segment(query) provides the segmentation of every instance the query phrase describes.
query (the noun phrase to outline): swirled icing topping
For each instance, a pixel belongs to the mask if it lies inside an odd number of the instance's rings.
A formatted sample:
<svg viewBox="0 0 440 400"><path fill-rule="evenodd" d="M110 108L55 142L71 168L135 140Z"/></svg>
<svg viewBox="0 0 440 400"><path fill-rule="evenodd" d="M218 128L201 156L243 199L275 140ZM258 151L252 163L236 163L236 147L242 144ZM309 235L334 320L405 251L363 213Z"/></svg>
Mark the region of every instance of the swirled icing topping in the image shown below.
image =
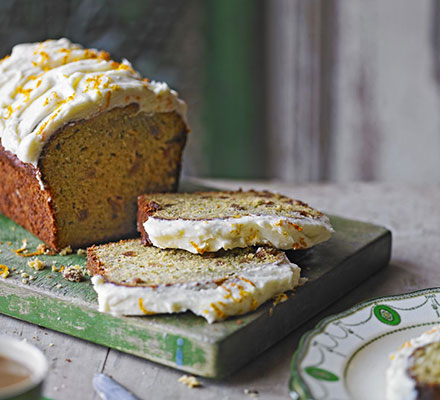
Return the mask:
<svg viewBox="0 0 440 400"><path fill-rule="evenodd" d="M125 58L121 63L113 61L108 53L92 49L87 49L64 38L57 40L50 40L39 43L15 45L11 54L0 61L0 137L3 147L14 154L22 161L36 166L44 145L51 135L68 122L90 118L102 112L134 103L139 104L139 112L151 113L177 111L185 120L186 114L186 105L166 83L150 82L139 75Z"/></svg>

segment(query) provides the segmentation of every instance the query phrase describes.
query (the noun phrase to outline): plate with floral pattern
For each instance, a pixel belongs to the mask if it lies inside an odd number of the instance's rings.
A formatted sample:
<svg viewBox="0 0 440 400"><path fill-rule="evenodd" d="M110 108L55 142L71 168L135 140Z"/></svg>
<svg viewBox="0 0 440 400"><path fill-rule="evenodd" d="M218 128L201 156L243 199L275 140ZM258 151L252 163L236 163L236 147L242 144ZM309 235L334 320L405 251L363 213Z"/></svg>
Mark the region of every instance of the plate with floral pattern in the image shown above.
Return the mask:
<svg viewBox="0 0 440 400"><path fill-rule="evenodd" d="M430 329L434 325L440 324L440 288L432 288L405 294L378 298L363 302L342 313L324 319L312 330L303 335L292 360L289 388L291 397L296 400L350 400L385 399L385 374L390 358L390 354L395 351L406 341Z"/></svg>

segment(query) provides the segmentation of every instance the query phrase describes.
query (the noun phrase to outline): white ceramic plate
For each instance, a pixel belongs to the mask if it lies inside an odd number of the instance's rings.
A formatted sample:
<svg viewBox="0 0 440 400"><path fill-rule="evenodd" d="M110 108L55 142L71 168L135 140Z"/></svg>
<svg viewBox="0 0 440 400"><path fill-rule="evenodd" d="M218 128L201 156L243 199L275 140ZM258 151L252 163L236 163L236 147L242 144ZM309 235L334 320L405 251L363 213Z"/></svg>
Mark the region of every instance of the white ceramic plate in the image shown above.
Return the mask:
<svg viewBox="0 0 440 400"><path fill-rule="evenodd" d="M369 399L383 400L385 391L385 372L388 366L390 353L394 352L406 341L430 329L431 326L440 324L440 288L433 288L405 294L374 299L357 305L342 313L325 319L318 324L315 329L307 333L302 337L298 348L293 357L291 376L289 386L291 395L294 399L359 400Z"/></svg>

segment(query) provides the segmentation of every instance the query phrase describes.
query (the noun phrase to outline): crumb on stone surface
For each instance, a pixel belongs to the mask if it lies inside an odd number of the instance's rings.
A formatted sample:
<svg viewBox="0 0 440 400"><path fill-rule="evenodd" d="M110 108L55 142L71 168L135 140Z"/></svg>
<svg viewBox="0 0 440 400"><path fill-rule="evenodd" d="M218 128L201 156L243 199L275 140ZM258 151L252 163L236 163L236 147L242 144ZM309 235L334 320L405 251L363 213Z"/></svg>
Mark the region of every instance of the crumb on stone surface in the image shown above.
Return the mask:
<svg viewBox="0 0 440 400"><path fill-rule="evenodd" d="M28 261L27 265L31 268L32 268L36 270L42 270L45 268L45 264L39 258L35 258L35 259Z"/></svg>
<svg viewBox="0 0 440 400"><path fill-rule="evenodd" d="M282 293L277 295L272 299L274 299L273 303L273 307L277 306L280 303L284 302L288 300L288 296L284 293Z"/></svg>
<svg viewBox="0 0 440 400"><path fill-rule="evenodd" d="M62 273L64 278L67 280L74 282L79 282L83 280L84 278L84 272L82 267L78 265L73 265L75 266L70 266L63 271Z"/></svg>
<svg viewBox="0 0 440 400"><path fill-rule="evenodd" d="M61 284L57 284L56 287L56 288L61 289L63 286Z"/></svg>
<svg viewBox="0 0 440 400"><path fill-rule="evenodd" d="M24 284L28 284L28 280L26 279L22 279L22 283Z"/></svg>
<svg viewBox="0 0 440 400"><path fill-rule="evenodd" d="M86 255L87 253L88 252L84 249L78 249L77 252L78 255Z"/></svg>
<svg viewBox="0 0 440 400"><path fill-rule="evenodd" d="M64 256L72 253L72 249L70 245L62 249L59 253L59 255Z"/></svg>
<svg viewBox="0 0 440 400"><path fill-rule="evenodd" d="M252 397L258 397L259 392L257 390L253 389L244 389L244 394L248 395Z"/></svg>
<svg viewBox="0 0 440 400"><path fill-rule="evenodd" d="M194 376L182 375L177 381L183 384L184 384L190 388L193 388L202 387L202 385Z"/></svg>

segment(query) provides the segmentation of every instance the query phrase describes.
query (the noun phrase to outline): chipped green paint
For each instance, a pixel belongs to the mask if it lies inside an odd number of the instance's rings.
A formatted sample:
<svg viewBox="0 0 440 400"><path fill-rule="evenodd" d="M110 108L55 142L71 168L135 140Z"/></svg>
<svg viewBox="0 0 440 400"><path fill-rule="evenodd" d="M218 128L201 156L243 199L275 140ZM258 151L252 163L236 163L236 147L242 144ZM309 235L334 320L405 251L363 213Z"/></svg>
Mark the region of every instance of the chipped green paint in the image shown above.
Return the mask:
<svg viewBox="0 0 440 400"><path fill-rule="evenodd" d="M203 352L201 349L195 348L193 343L187 339L180 336L170 334L166 334L164 340L164 348L168 354L169 353L173 354L173 358L177 365L188 365L201 364L205 363L205 357Z"/></svg>
<svg viewBox="0 0 440 400"><path fill-rule="evenodd" d="M272 317L269 312L270 304L264 305L252 313L210 325L205 320L190 313L143 317L118 317L98 312L96 295L89 280L78 283L66 281L59 272L52 272L50 268L36 272L36 279L26 285L22 284L20 273L13 273L6 279L0 278L0 313L20 319L93 342L132 354L198 375L218 378L231 374L337 298L387 264L390 251L390 234L386 229L372 225L336 217L331 217L336 232L332 240L317 247L308 252L289 254L294 262L310 267L303 270L303 276L308 278L308 284L298 289L293 297L274 308ZM41 242L29 233L5 217L0 215L0 263L31 274L35 272L26 265L29 258L18 257L11 249L21 248L23 238L27 240L29 251L35 250ZM54 262L57 267L62 265L77 264L85 266L86 257L76 254L64 256L38 255L50 267ZM317 302L324 297L316 296L316 291L325 291L328 286L334 288L325 296L326 304ZM338 278L343 272L346 279L342 280Z"/></svg>

